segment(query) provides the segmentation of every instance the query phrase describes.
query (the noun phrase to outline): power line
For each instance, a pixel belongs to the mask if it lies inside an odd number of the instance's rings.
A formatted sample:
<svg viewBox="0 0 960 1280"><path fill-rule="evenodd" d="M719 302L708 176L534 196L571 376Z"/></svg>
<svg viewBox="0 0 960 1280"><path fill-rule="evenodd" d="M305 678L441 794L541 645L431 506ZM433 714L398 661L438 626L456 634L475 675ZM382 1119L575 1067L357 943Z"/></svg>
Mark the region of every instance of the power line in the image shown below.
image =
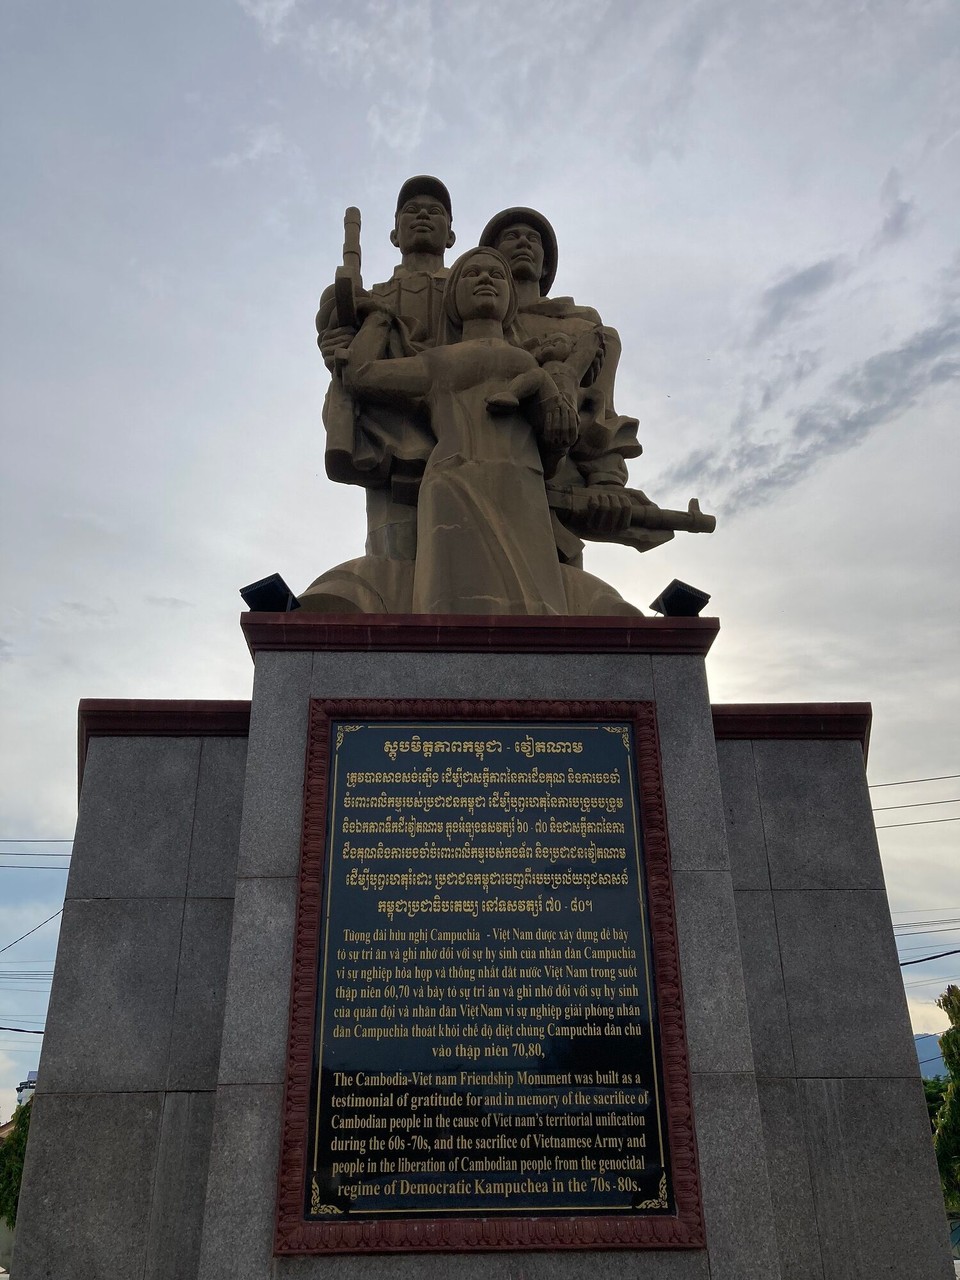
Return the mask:
<svg viewBox="0 0 960 1280"><path fill-rule="evenodd" d="M22 852L16 851L5 851L0 853L0 857L8 858L13 857L42 856L64 858L68 859L72 857L71 853L63 853L57 852L43 853L39 851L26 851Z"/></svg>
<svg viewBox="0 0 960 1280"><path fill-rule="evenodd" d="M42 843L46 844L55 843L74 843L73 839L61 838L53 838L49 839L43 838L0 838L0 843Z"/></svg>
<svg viewBox="0 0 960 1280"><path fill-rule="evenodd" d="M874 830L891 829L898 827L902 827L920 825L929 825L937 823L942 823L960 821L960 817L945 818L926 820L921 820L900 824L881 824L876 826Z"/></svg>
<svg viewBox="0 0 960 1280"><path fill-rule="evenodd" d="M1 954L29 936L58 916L62 913L62 907L55 913L27 932L0 949Z"/></svg>
<svg viewBox="0 0 960 1280"><path fill-rule="evenodd" d="M923 807L936 805L960 803L960 797L956 798L924 802L914 802L910 804L905 804L889 806L880 806L872 808L872 812L879 812L897 809L902 809L914 807ZM67 855L57 855L60 856L69 856Z"/></svg>
<svg viewBox="0 0 960 1280"><path fill-rule="evenodd" d="M32 870L36 869L47 870L56 870L61 872L68 871L68 867L46 864L47 865L33 864L12 864L8 865L4 864L0 864L0 870L8 869L23 870Z"/></svg>
<svg viewBox="0 0 960 1280"><path fill-rule="evenodd" d="M937 1061L941 1059L941 1055L937 1054L932 1057L920 1060L918 1065L922 1066L927 1064L931 1062Z"/></svg>
<svg viewBox="0 0 960 1280"><path fill-rule="evenodd" d="M954 775L941 775L927 778L903 780L876 784L869 784L867 789L877 789L883 787L904 785L908 785L939 780L948 780L960 778L960 774Z"/></svg>
<svg viewBox="0 0 960 1280"><path fill-rule="evenodd" d="M0 1031L13 1032L17 1032L27 1034L43 1035L45 1031L41 1030L29 1029L17 1027L0 1026Z"/></svg>
<svg viewBox="0 0 960 1280"><path fill-rule="evenodd" d="M900 967L904 967L943 957L956 954L960 954L960 948L940 953L912 960L900 962Z"/></svg>
<svg viewBox="0 0 960 1280"><path fill-rule="evenodd" d="M907 936L920 936L940 932L955 932L959 929L957 925L950 925L943 928L923 928L895 931L895 937L900 938Z"/></svg>

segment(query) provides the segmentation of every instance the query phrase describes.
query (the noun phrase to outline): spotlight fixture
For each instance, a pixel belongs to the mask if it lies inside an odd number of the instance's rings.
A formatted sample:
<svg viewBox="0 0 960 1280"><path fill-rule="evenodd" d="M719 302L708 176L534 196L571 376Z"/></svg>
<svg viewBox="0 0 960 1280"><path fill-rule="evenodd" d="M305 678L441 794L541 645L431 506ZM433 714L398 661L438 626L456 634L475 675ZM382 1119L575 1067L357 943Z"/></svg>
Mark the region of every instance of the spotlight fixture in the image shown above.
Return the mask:
<svg viewBox="0 0 960 1280"><path fill-rule="evenodd" d="M649 606L654 611L668 617L694 617L699 615L711 598L709 594L679 580L674 579Z"/></svg>
<svg viewBox="0 0 960 1280"><path fill-rule="evenodd" d="M296 610L302 606L280 575L276 573L240 589L240 593L249 610L253 612L286 612Z"/></svg>

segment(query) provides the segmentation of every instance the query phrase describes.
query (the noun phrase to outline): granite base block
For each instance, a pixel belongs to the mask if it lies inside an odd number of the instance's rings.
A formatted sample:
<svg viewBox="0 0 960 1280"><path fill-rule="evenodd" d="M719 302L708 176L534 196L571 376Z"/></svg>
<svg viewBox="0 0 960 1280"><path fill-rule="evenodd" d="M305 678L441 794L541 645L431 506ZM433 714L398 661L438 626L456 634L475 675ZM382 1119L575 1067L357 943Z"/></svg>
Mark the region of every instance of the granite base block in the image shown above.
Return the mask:
<svg viewBox="0 0 960 1280"><path fill-rule="evenodd" d="M272 1253L281 1116L282 1087L281 1086L221 1086L217 1093L207 1186L203 1234L197 1280L261 1280L274 1275Z"/></svg>
<svg viewBox="0 0 960 1280"><path fill-rule="evenodd" d="M824 1280L954 1280L946 1224L921 1085L915 1070L911 1079L809 1079L798 1083L824 1270Z"/></svg>
<svg viewBox="0 0 960 1280"><path fill-rule="evenodd" d="M212 1092L168 1092L164 1099L146 1250L146 1265L142 1280L195 1280L199 1257L215 1096Z"/></svg>
<svg viewBox="0 0 960 1280"><path fill-rule="evenodd" d="M318 653L314 655L311 696L321 698L361 698L594 699L650 699L653 695L651 657L640 654L566 654L386 653Z"/></svg>
<svg viewBox="0 0 960 1280"><path fill-rule="evenodd" d="M758 1078L757 1085L781 1270L782 1280L825 1280L823 1271L798 1081L794 1078Z"/></svg>
<svg viewBox="0 0 960 1280"><path fill-rule="evenodd" d="M781 1274L778 1258L764 1142L754 1075L746 1074L693 1074L694 1107L711 1280L780 1280Z"/></svg>
<svg viewBox="0 0 960 1280"><path fill-rule="evenodd" d="M761 741L753 744L758 788L772 889L779 890L822 889L884 889L884 883L860 744L852 741Z"/></svg>
<svg viewBox="0 0 960 1280"><path fill-rule="evenodd" d="M219 1072L220 1085L255 1084L280 1084L284 1081L297 884L293 879L238 880L234 907L231 949L225 1002Z"/></svg>
<svg viewBox="0 0 960 1280"><path fill-rule="evenodd" d="M145 1264L163 1101L160 1093L38 1095L34 1100L21 1195L22 1212L18 1216L12 1275L24 1280L123 1280L142 1276Z"/></svg>
<svg viewBox="0 0 960 1280"><path fill-rule="evenodd" d="M747 1072L752 1070L751 1044L733 892L728 871L675 871L673 881L685 1008L685 1017L690 1068L694 1072Z"/></svg>
<svg viewBox="0 0 960 1280"><path fill-rule="evenodd" d="M882 891L826 891L774 892L773 897L796 1070L799 1077L845 1077L916 1076L917 1061L886 896Z"/></svg>
<svg viewBox="0 0 960 1280"><path fill-rule="evenodd" d="M182 899L117 899L65 902L43 1052L39 1072L40 1086L46 1093L162 1090L166 1085L184 906Z"/></svg>
<svg viewBox="0 0 960 1280"><path fill-rule="evenodd" d="M147 737L92 738L87 754L73 856L66 891L67 899L100 898L147 898L183 896L186 884L201 750L199 738Z"/></svg>
<svg viewBox="0 0 960 1280"><path fill-rule="evenodd" d="M166 1087L173 1090L198 1090L216 1088L220 1056L227 971L230 954L233 897L226 899L188 898L185 902Z"/></svg>
<svg viewBox="0 0 960 1280"><path fill-rule="evenodd" d="M452 1280L582 1280L585 1276L591 1280L712 1280L707 1258L703 1252L645 1253L626 1251L596 1252L565 1251L540 1253L484 1253L344 1256L275 1259L268 1280Z"/></svg>
<svg viewBox="0 0 960 1280"><path fill-rule="evenodd" d="M241 876L289 876L297 873L302 816L303 771L306 752L310 683L314 655L308 653L281 654L263 653L257 659L251 715L237 874Z"/></svg>
<svg viewBox="0 0 960 1280"><path fill-rule="evenodd" d="M717 754L722 793L730 865L735 889L769 889L770 882L752 741L723 741L717 743Z"/></svg>
<svg viewBox="0 0 960 1280"><path fill-rule="evenodd" d="M202 743L195 812L191 841L187 890L188 896L214 898L233 897L236 876L247 751L247 738L206 738Z"/></svg>
<svg viewBox="0 0 960 1280"><path fill-rule="evenodd" d="M703 660L695 657L656 657L651 658L662 758L664 791L667 806L672 865L677 870L730 870L716 750Z"/></svg>
<svg viewBox="0 0 960 1280"><path fill-rule="evenodd" d="M741 890L734 893L754 1065L757 1076L794 1076L795 1067L773 898L769 890Z"/></svg>

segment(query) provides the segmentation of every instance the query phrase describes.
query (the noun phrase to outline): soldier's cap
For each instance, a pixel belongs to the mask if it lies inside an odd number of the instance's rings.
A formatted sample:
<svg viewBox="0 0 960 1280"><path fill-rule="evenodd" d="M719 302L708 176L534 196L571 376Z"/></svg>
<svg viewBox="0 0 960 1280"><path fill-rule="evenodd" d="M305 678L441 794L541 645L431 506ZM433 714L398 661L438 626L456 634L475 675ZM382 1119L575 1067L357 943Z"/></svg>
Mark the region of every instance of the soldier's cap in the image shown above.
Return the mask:
<svg viewBox="0 0 960 1280"><path fill-rule="evenodd" d="M395 216L399 213L404 204L410 199L418 195L430 195L437 199L447 211L448 216L452 221L452 211L450 195L445 185L438 178L428 175L417 175L406 180L401 187L398 195Z"/></svg>
<svg viewBox="0 0 960 1280"><path fill-rule="evenodd" d="M495 248L500 235L509 227L519 224L527 224L540 234L544 252L544 261L540 284L541 297L548 295L555 279L558 262L558 248L556 235L549 221L539 211L522 207L514 207L502 211L494 216L488 223L482 233L479 242L481 246Z"/></svg>

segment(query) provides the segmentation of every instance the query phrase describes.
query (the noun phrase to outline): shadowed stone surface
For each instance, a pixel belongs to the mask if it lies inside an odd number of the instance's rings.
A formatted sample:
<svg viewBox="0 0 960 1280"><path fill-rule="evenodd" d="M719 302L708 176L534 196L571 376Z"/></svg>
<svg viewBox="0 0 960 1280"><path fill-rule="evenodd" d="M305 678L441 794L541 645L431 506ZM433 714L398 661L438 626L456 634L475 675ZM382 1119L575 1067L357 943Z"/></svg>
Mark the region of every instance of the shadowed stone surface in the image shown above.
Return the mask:
<svg viewBox="0 0 960 1280"><path fill-rule="evenodd" d="M793 1076L795 1072L790 1026L785 993L778 936L771 892L741 890L734 893L754 1063L758 1075Z"/></svg>
<svg viewBox="0 0 960 1280"><path fill-rule="evenodd" d="M676 871L673 879L685 1007L685 1018L691 1071L750 1071L753 1065L733 893L728 872Z"/></svg>
<svg viewBox="0 0 960 1280"><path fill-rule="evenodd" d="M190 853L187 893L194 897L232 898L236 876L247 750L247 738L205 738L202 743L196 805Z"/></svg>
<svg viewBox="0 0 960 1280"><path fill-rule="evenodd" d="M298 865L302 817L303 780L308 726L309 692L313 655L309 653L289 654L268 652L259 654L256 661L239 857L236 871L239 876L295 875Z"/></svg>
<svg viewBox="0 0 960 1280"><path fill-rule="evenodd" d="M755 1077L745 1074L693 1074L693 1096L711 1280L781 1280Z"/></svg>
<svg viewBox="0 0 960 1280"><path fill-rule="evenodd" d="M66 898L142 898L182 896L185 890L200 756L199 738L147 737L92 738L87 755L76 835L66 893Z"/></svg>
<svg viewBox="0 0 960 1280"><path fill-rule="evenodd" d="M734 889L768 889L770 885L752 742L746 741L721 741L716 743L730 861Z"/></svg>
<svg viewBox="0 0 960 1280"><path fill-rule="evenodd" d="M448 698L527 699L552 698L572 700L591 699L649 699L654 695L649 655L619 654L513 654L437 653L429 656L413 653L318 653L314 655L311 696L323 698Z"/></svg>
<svg viewBox="0 0 960 1280"><path fill-rule="evenodd" d="M40 1076L44 1092L154 1090L165 1088L180 947L183 900L112 899L65 903Z"/></svg>
<svg viewBox="0 0 960 1280"><path fill-rule="evenodd" d="M687 656L653 656L652 662L658 726L662 751L664 791L666 799L672 864L675 869L698 870L729 869L718 768L704 664L702 658Z"/></svg>
<svg viewBox="0 0 960 1280"><path fill-rule="evenodd" d="M860 745L852 741L760 741L753 744L771 887L775 889L884 889L884 884Z"/></svg>
<svg viewBox="0 0 960 1280"><path fill-rule="evenodd" d="M167 1080L168 1089L212 1089L216 1087L222 1031L224 1003L233 911L233 899L188 899L185 904Z"/></svg>
<svg viewBox="0 0 960 1280"><path fill-rule="evenodd" d="M129 1280L143 1275L163 1099L156 1093L46 1095L35 1097L25 1166L12 1275L31 1280Z"/></svg>
<svg viewBox="0 0 960 1280"><path fill-rule="evenodd" d="M799 1087L826 1280L954 1280L945 1220L921 1086L915 1066L910 1079L800 1080Z"/></svg>
<svg viewBox="0 0 960 1280"><path fill-rule="evenodd" d="M917 1062L885 893L869 891L777 892L773 896L780 942L784 984L798 1076L917 1076Z"/></svg>
<svg viewBox="0 0 960 1280"><path fill-rule="evenodd" d="M271 1280L425 1280L502 1280L613 1280L711 1280L706 1254L698 1251L642 1252L617 1250L585 1252L573 1250L556 1252L427 1254L351 1256L278 1260Z"/></svg>
<svg viewBox="0 0 960 1280"><path fill-rule="evenodd" d="M282 1086L220 1086L217 1095L198 1280L233 1280L274 1275L271 1260L276 1202L276 1174L280 1141Z"/></svg>
<svg viewBox="0 0 960 1280"><path fill-rule="evenodd" d="M220 1084L281 1084L284 1078L296 889L294 879L238 880L235 905L219 1073Z"/></svg>
<svg viewBox="0 0 960 1280"><path fill-rule="evenodd" d="M757 1084L780 1261L783 1280L823 1280L824 1274L820 1251L798 1082L794 1079L758 1078Z"/></svg>
<svg viewBox="0 0 960 1280"><path fill-rule="evenodd" d="M211 1093L173 1092L165 1094L146 1252L147 1258L144 1280L195 1280L199 1256L215 1095Z"/></svg>

